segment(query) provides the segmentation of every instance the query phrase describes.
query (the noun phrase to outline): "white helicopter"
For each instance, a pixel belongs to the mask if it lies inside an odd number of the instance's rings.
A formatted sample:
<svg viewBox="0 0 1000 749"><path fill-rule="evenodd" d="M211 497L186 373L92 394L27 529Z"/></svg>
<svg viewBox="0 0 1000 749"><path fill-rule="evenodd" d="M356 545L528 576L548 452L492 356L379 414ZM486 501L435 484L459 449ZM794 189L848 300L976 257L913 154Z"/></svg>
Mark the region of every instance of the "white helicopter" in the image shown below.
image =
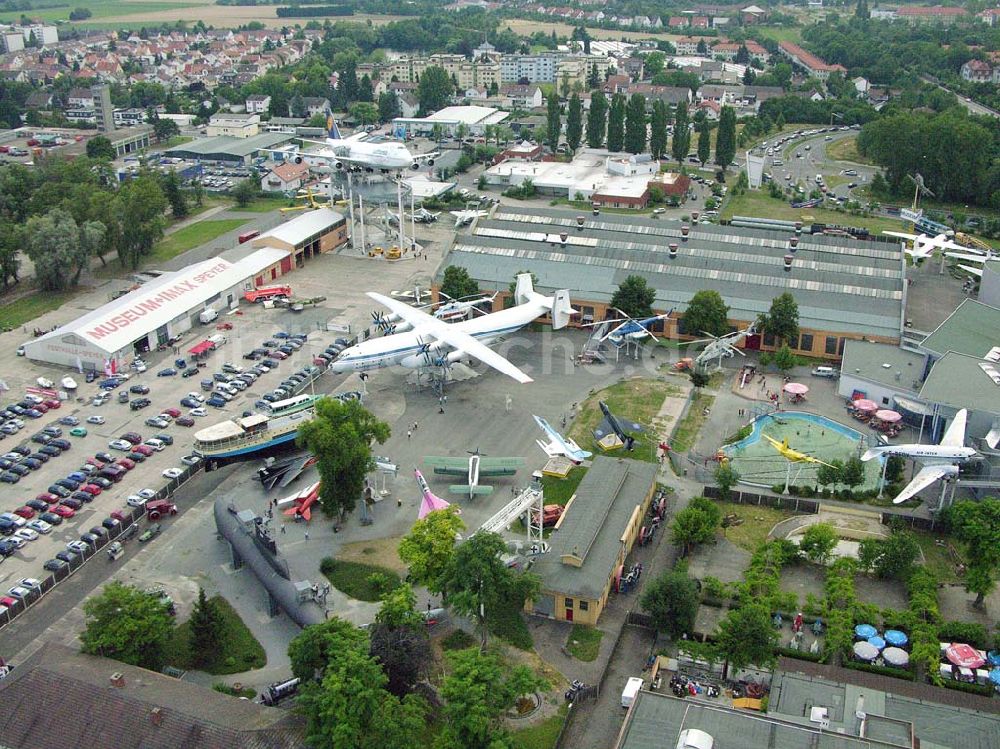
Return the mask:
<svg viewBox="0 0 1000 749"><path fill-rule="evenodd" d="M738 347L744 338L755 334L756 321L744 329L735 331L723 336L716 336L703 331L707 338L692 341L690 345L708 343L703 351L699 353L695 360L696 366L704 366L713 359L717 360L716 368L721 368L721 359L731 357L735 354L746 356Z"/></svg>

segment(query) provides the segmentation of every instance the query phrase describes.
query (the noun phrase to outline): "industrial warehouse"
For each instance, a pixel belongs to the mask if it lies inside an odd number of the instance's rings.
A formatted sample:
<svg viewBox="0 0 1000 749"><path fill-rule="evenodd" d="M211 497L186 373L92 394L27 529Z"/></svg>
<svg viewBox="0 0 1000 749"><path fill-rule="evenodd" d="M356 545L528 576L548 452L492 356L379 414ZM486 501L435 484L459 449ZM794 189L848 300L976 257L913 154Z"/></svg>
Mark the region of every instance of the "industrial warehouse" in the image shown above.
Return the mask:
<svg viewBox="0 0 1000 749"><path fill-rule="evenodd" d="M847 339L863 339L896 345L900 341L906 293L903 259L897 243L765 228L667 223L652 219L602 213L584 216L567 210L502 207L490 218L478 220L472 229L458 235L442 267L456 265L465 268L483 289L506 290L517 273L531 267L541 289L569 288L582 323L607 319L611 297L624 279L633 274L642 275L656 291L655 312L673 312L671 319L652 330L661 335L698 337L701 331L684 331L682 314L693 294L706 288L718 291L729 308L730 324L743 327L767 312L773 299L786 291L793 294L800 310L800 335L788 345L802 354L833 359L841 357ZM773 350L775 342L767 337L749 336L745 348Z"/></svg>

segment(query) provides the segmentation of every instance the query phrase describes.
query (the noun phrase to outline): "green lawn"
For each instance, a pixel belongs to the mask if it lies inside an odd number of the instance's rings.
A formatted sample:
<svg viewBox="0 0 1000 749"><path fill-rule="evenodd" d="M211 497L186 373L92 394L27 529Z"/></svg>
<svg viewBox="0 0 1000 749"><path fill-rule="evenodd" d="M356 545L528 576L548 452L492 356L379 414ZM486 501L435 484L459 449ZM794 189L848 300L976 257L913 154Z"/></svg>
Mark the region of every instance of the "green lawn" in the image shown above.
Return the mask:
<svg viewBox="0 0 1000 749"><path fill-rule="evenodd" d="M567 709L565 703L559 707L558 712L541 722L526 728L513 730L514 745L519 749L554 749L555 744L566 718Z"/></svg>
<svg viewBox="0 0 1000 749"><path fill-rule="evenodd" d="M653 419L659 412L666 397L680 392L673 385L659 380L635 378L615 384L588 397L579 407L578 414L567 435L579 444L582 449L600 451L591 433L604 419L598 403L603 400L615 415L647 426L647 435L637 440L637 449L628 457L656 462L655 447L659 437L652 426Z"/></svg>
<svg viewBox="0 0 1000 749"><path fill-rule="evenodd" d="M23 325L43 314L59 308L63 303L74 297L76 290L56 293L52 292L35 292L20 298L16 301L7 303L0 303L0 330L14 329Z"/></svg>
<svg viewBox="0 0 1000 749"><path fill-rule="evenodd" d="M812 208L793 208L788 201L771 197L768 193L762 190L747 190L743 195L729 197L721 212L721 218L730 219L735 215L754 217L765 217L778 220L812 222L847 225L866 228L876 235L885 230L901 231L906 229L900 220L873 216L861 216L820 207Z"/></svg>
<svg viewBox="0 0 1000 749"><path fill-rule="evenodd" d="M567 640L567 649L577 660L588 662L594 661L597 657L604 633L600 629L575 623Z"/></svg>
<svg viewBox="0 0 1000 749"><path fill-rule="evenodd" d="M914 533L923 553L925 566L934 574L940 582L960 582L956 567L956 562L947 548L939 546L935 543L938 538L951 545L958 554L962 554L962 545L950 537L927 532L915 531Z"/></svg>
<svg viewBox="0 0 1000 749"><path fill-rule="evenodd" d="M325 558L320 569L333 586L347 595L358 600L372 602L379 601L386 590L397 587L401 582L399 575L387 568L376 565ZM385 576L389 582L382 584L371 576Z"/></svg>
<svg viewBox="0 0 1000 749"><path fill-rule="evenodd" d="M23 13L35 19L46 21L69 21L69 15L72 9L82 7L90 9L92 14L90 21L102 18L122 16L133 14L144 14L153 12L202 6L205 2L192 2L185 0L76 0L68 1L60 7L41 8L37 10L0 12L0 21L17 21Z"/></svg>
<svg viewBox="0 0 1000 749"><path fill-rule="evenodd" d="M220 675L234 674L263 667L267 661L265 651L226 599L220 596L214 596L209 600L217 606L223 621L223 636L221 646L213 662L199 669L211 674ZM189 647L190 635L189 622L186 621L175 628L165 647L164 657L167 664L187 670L197 667L192 663Z"/></svg>
<svg viewBox="0 0 1000 749"><path fill-rule="evenodd" d="M766 539L769 532L775 524L796 514L789 511L765 506L747 505L719 501L717 503L724 517L728 515L736 515L742 520L741 524L728 527L723 529L723 534L728 540L741 548L751 552L755 551Z"/></svg>
<svg viewBox="0 0 1000 749"><path fill-rule="evenodd" d="M778 41L790 41L796 43L801 42L801 28L797 27L779 26L767 27L769 26L755 26L754 30L758 32L763 36Z"/></svg>
<svg viewBox="0 0 1000 749"><path fill-rule="evenodd" d="M840 161L846 161L854 163L872 165L872 161L858 152L857 145L857 135L847 137L834 141L826 146L826 154L830 159Z"/></svg>
<svg viewBox="0 0 1000 749"><path fill-rule="evenodd" d="M712 406L715 397L698 389L694 395L686 415L678 424L672 439L672 450L683 452L690 450L694 445L701 427L706 419L704 411Z"/></svg>
<svg viewBox="0 0 1000 749"><path fill-rule="evenodd" d="M543 475L542 484L545 503L565 505L573 495L588 470L584 467L578 466L572 468L565 479Z"/></svg>
<svg viewBox="0 0 1000 749"><path fill-rule="evenodd" d="M234 205L232 210L243 212L265 213L295 204L284 197L278 198L262 197L254 200L246 206L242 207Z"/></svg>
<svg viewBox="0 0 1000 749"><path fill-rule="evenodd" d="M164 238L155 246L153 252L145 259L145 264L149 264L166 261L193 248L212 241L220 236L237 228L246 223L245 219L222 219L201 221L182 228Z"/></svg>
<svg viewBox="0 0 1000 749"><path fill-rule="evenodd" d="M172 148L187 143L193 140L193 137L189 136L177 135L170 138L166 141L160 144L161 147L165 149Z"/></svg>

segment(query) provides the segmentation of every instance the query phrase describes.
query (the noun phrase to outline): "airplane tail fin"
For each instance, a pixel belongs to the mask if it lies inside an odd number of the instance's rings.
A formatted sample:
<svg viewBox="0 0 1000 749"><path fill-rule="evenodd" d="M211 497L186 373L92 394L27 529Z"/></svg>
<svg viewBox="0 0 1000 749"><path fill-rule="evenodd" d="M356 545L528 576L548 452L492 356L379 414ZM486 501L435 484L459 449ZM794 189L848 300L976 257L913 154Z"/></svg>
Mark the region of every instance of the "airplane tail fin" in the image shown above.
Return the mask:
<svg viewBox="0 0 1000 749"><path fill-rule="evenodd" d="M515 291L515 302L519 305L524 304L531 300L534 294L532 277L530 273L522 273L517 276Z"/></svg>
<svg viewBox="0 0 1000 749"><path fill-rule="evenodd" d="M327 125L328 137L332 139L338 140L342 139L339 129L331 112L327 117Z"/></svg>
<svg viewBox="0 0 1000 749"><path fill-rule="evenodd" d="M863 462L867 462L877 457L879 457L885 453L890 451L891 448L887 446L877 446L869 448L862 454L861 459Z"/></svg>
<svg viewBox="0 0 1000 749"><path fill-rule="evenodd" d="M572 315L578 313L570 305L569 291L566 288L555 292L552 298L552 308L551 312L553 329L560 329L565 327L569 322Z"/></svg>
<svg viewBox="0 0 1000 749"><path fill-rule="evenodd" d="M449 491L456 494L479 496L484 496L492 494L494 487L485 485L470 486L468 485L449 485Z"/></svg>

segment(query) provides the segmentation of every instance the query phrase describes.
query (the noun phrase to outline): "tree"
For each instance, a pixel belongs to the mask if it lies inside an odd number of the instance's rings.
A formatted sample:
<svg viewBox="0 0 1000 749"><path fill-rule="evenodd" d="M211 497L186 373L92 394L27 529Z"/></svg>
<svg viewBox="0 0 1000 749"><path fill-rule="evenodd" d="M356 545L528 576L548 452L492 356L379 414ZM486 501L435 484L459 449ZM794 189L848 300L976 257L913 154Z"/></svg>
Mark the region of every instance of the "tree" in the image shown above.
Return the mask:
<svg viewBox="0 0 1000 749"><path fill-rule="evenodd" d="M700 39L696 47L696 52L700 55L704 55L708 54L708 48L706 43L704 39Z"/></svg>
<svg viewBox="0 0 1000 749"><path fill-rule="evenodd" d="M666 153L668 137L667 129L668 115L666 103L658 99L654 101L653 106L650 124L650 152L653 158L658 160Z"/></svg>
<svg viewBox="0 0 1000 749"><path fill-rule="evenodd" d="M796 341L799 330L799 314L797 304L792 294L787 291L773 299L769 312L762 316L759 321L760 332L774 337L781 342Z"/></svg>
<svg viewBox="0 0 1000 749"><path fill-rule="evenodd" d="M316 402L314 416L299 427L297 444L316 456L320 479L320 504L327 515L342 514L353 510L364 489L366 475L374 469L371 446L373 442L383 444L390 435L389 425L379 420L358 401L352 400L344 402L330 398L323 398Z"/></svg>
<svg viewBox="0 0 1000 749"><path fill-rule="evenodd" d="M379 95L378 104L379 116L380 122L388 122L401 115L401 109L398 97L394 91L386 91Z"/></svg>
<svg viewBox="0 0 1000 749"><path fill-rule="evenodd" d="M162 665L163 648L173 629L173 619L158 597L118 582L111 582L105 586L100 594L85 601L83 609L86 616L85 629L81 636L83 652L110 658L157 671Z"/></svg>
<svg viewBox="0 0 1000 749"><path fill-rule="evenodd" d="M586 83L588 89L593 90L597 88L601 85L601 79L596 62L593 62L590 67L587 78Z"/></svg>
<svg viewBox="0 0 1000 749"><path fill-rule="evenodd" d="M377 106L371 102L363 101L352 103L349 108L349 117L363 125L373 124L379 121L379 111Z"/></svg>
<svg viewBox="0 0 1000 749"><path fill-rule="evenodd" d="M583 115L582 102L578 94L574 92L570 98L568 105L566 128L566 140L569 147L572 151L576 151L579 147L582 139L583 129Z"/></svg>
<svg viewBox="0 0 1000 749"><path fill-rule="evenodd" d="M624 144L624 126L626 103L625 95L619 94L615 94L612 98L609 110L607 128L607 149L612 152L619 152L623 150Z"/></svg>
<svg viewBox="0 0 1000 749"><path fill-rule="evenodd" d="M387 679L380 666L364 649L365 637L360 642L332 653L323 673L322 680L305 682L300 689L297 706L306 717L307 744L334 749L404 749L418 745L420 733L424 726L423 717L426 707L419 697L412 695L400 700L385 689Z"/></svg>
<svg viewBox="0 0 1000 749"><path fill-rule="evenodd" d="M445 69L435 65L427 68L421 76L417 90L421 116L425 116L446 106L454 90L452 82Z"/></svg>
<svg viewBox="0 0 1000 749"><path fill-rule="evenodd" d="M386 687L390 693L402 697L409 693L418 682L426 676L428 664L433 660L426 624L422 616L415 610L416 598L410 586L400 585L384 596L374 624L369 628L370 644L369 654L380 664L387 678Z"/></svg>
<svg viewBox="0 0 1000 749"><path fill-rule="evenodd" d="M740 475L733 466L731 460L723 460L719 465L714 472L714 479L720 493L720 498L724 499L728 499L732 488L740 481Z"/></svg>
<svg viewBox="0 0 1000 749"><path fill-rule="evenodd" d="M745 65L749 66L750 60L750 55L748 49L745 44L741 44L737 52L734 60L736 64Z"/></svg>
<svg viewBox="0 0 1000 749"><path fill-rule="evenodd" d="M716 164L724 170L733 160L736 150L736 114L733 107L727 105L722 107L720 115L718 131L716 142Z"/></svg>
<svg viewBox="0 0 1000 749"><path fill-rule="evenodd" d="M358 92L357 97L359 102L373 102L374 98L373 85L370 76L366 73L361 78L358 85Z"/></svg>
<svg viewBox="0 0 1000 749"><path fill-rule="evenodd" d="M175 120L157 117L153 122L154 128L154 134L158 143L162 143L180 134L180 128Z"/></svg>
<svg viewBox="0 0 1000 749"><path fill-rule="evenodd" d="M1000 500L990 497L978 502L963 500L955 503L948 512L947 518L957 538L965 543L967 565L965 585L967 591L976 594L975 605L982 608L985 597L995 588L997 571L1000 566Z"/></svg>
<svg viewBox="0 0 1000 749"><path fill-rule="evenodd" d="M782 372L786 372L796 366L797 358L787 344L782 344L773 354L771 358L772 363Z"/></svg>
<svg viewBox="0 0 1000 749"><path fill-rule="evenodd" d="M690 137L687 104L682 101L677 104L674 120L673 139L671 148L671 152L675 160L679 163L685 158L688 152L690 144Z"/></svg>
<svg viewBox="0 0 1000 749"><path fill-rule="evenodd" d="M832 486L836 489L836 485L843 482L843 462L837 459L833 459L827 464L820 464L816 473L816 481L821 486Z"/></svg>
<svg viewBox="0 0 1000 749"><path fill-rule="evenodd" d="M855 17L861 20L868 20L870 17L870 13L867 0L857 0L855 11Z"/></svg>
<svg viewBox="0 0 1000 749"><path fill-rule="evenodd" d="M816 523L807 527L799 543L799 548L809 561L820 564L826 564L839 538L833 526L828 523Z"/></svg>
<svg viewBox="0 0 1000 749"><path fill-rule="evenodd" d="M697 129L698 133L697 148L698 159L703 167L709 160L711 152L711 125L706 117L699 124Z"/></svg>
<svg viewBox="0 0 1000 749"><path fill-rule="evenodd" d="M842 476L842 480L848 487L853 488L864 482L864 464L858 456L854 455L845 462Z"/></svg>
<svg viewBox="0 0 1000 749"><path fill-rule="evenodd" d="M858 561L862 568L882 578L892 578L903 581L908 579L920 554L919 544L912 533L902 528L893 528L887 538L863 538L859 544Z"/></svg>
<svg viewBox="0 0 1000 749"><path fill-rule="evenodd" d="M231 191L231 195L236 200L238 207L245 207L251 203L260 193L259 185L254 180L246 179L239 182Z"/></svg>
<svg viewBox="0 0 1000 749"><path fill-rule="evenodd" d="M87 266L92 248L90 243L84 244L79 227L71 215L61 208L54 208L45 215L32 217L25 226L26 253L34 264L36 278L43 289L49 291L61 291L78 282L81 272ZM102 226L97 222L90 222L98 227Z"/></svg>
<svg viewBox="0 0 1000 749"><path fill-rule="evenodd" d="M591 104L587 119L587 129L586 136L589 148L600 148L604 143L607 124L608 102L602 90L598 89L591 92Z"/></svg>
<svg viewBox="0 0 1000 749"><path fill-rule="evenodd" d="M544 681L525 665L508 666L501 663L498 657L492 654L483 654L472 648L446 654L450 668L441 688L441 695L444 699L442 740L438 746L442 749L504 749L511 746L503 722L503 715L512 708L519 697L536 691L544 686Z"/></svg>
<svg viewBox="0 0 1000 749"><path fill-rule="evenodd" d="M335 616L320 624L311 625L303 629L289 644L288 654L293 675L303 682L317 681L322 679L329 663L338 653L353 649L364 649L369 644L365 631L344 620Z"/></svg>
<svg viewBox="0 0 1000 749"><path fill-rule="evenodd" d="M696 581L687 576L686 567L682 566L666 571L646 586L640 601L643 609L651 615L655 628L676 640L692 632L699 603L698 587Z"/></svg>
<svg viewBox="0 0 1000 749"><path fill-rule="evenodd" d="M611 300L611 306L634 318L650 317L653 313L652 308L656 295L656 290L648 285L645 277L638 275L630 275L620 283Z"/></svg>
<svg viewBox="0 0 1000 749"><path fill-rule="evenodd" d="M755 601L731 610L726 617L719 623L717 640L720 652L728 659L729 666L735 669L739 669L752 665L766 669L775 659L774 649L777 644L777 634L771 622L770 613L766 604Z"/></svg>
<svg viewBox="0 0 1000 749"><path fill-rule="evenodd" d="M503 610L520 610L526 600L532 600L537 596L540 583L537 577L529 573L519 573L506 566L500 557L506 552L506 544L503 538L495 533L481 531L476 533L457 547L455 554L443 575L441 586L448 590L450 606L457 614L475 619L481 634L481 647L486 647L488 625L494 616Z"/></svg>
<svg viewBox="0 0 1000 749"><path fill-rule="evenodd" d="M663 52L655 51L646 55L643 67L644 69L644 77L650 79L662 72L665 66L666 56Z"/></svg>
<svg viewBox="0 0 1000 749"><path fill-rule="evenodd" d="M552 151L555 152L559 144L561 133L561 111L558 96L553 92L547 97L546 108L546 124L547 144Z"/></svg>
<svg viewBox="0 0 1000 749"><path fill-rule="evenodd" d="M688 506L676 514L671 525L672 542L683 547L684 554L688 555L695 545L708 542L714 540L717 529L721 520L721 513L718 507L708 499L701 497L692 499Z"/></svg>
<svg viewBox="0 0 1000 749"><path fill-rule="evenodd" d="M744 85L747 86L754 85L757 76L755 72L752 67L748 66L745 69L742 79Z"/></svg>
<svg viewBox="0 0 1000 749"><path fill-rule="evenodd" d="M706 334L710 336L723 336L729 332L728 315L729 309L718 292L714 290L702 290L695 293L691 299L683 317L684 332L688 335L699 337Z"/></svg>
<svg viewBox="0 0 1000 749"><path fill-rule="evenodd" d="M199 596L193 608L189 622L189 647L194 663L199 666L204 666L211 663L217 657L222 641L224 623L215 601L207 598L203 588L199 588Z"/></svg>
<svg viewBox="0 0 1000 749"><path fill-rule="evenodd" d="M450 266L445 269L440 290L444 294L453 299L460 299L477 294L479 291L479 285L469 274L466 268L458 266Z"/></svg>
<svg viewBox="0 0 1000 749"><path fill-rule="evenodd" d="M624 150L629 153L638 154L646 151L647 134L646 111L645 113L646 98L640 93L635 93L628 100L626 109L624 143Z"/></svg>
<svg viewBox="0 0 1000 749"><path fill-rule="evenodd" d="M89 158L103 160L111 161L115 159L116 155L114 148L111 143L110 139L102 135L97 135L90 139L86 145L86 153Z"/></svg>
<svg viewBox="0 0 1000 749"><path fill-rule="evenodd" d="M170 170L161 176L161 187L166 198L171 207L171 211L174 218L178 219L186 217L189 212L187 201L185 196L181 190L180 182L175 171Z"/></svg>
<svg viewBox="0 0 1000 749"><path fill-rule="evenodd" d="M398 549L399 558L409 567L409 577L415 584L425 586L429 591L446 596L445 575L451 564L455 553L455 541L465 524L457 513L457 508L452 507L442 510L432 511L414 524L409 533L401 539Z"/></svg>

